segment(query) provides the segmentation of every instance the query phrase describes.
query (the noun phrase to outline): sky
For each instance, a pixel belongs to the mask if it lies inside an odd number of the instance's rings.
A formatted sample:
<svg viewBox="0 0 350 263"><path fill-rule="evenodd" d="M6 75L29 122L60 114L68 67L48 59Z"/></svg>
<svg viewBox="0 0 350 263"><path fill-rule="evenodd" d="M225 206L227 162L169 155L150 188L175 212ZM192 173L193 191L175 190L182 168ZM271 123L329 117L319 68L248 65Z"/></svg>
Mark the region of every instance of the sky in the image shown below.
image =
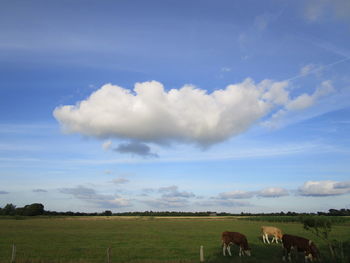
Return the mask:
<svg viewBox="0 0 350 263"><path fill-rule="evenodd" d="M64 211L97 212L108 210L115 212L138 211L210 211L238 213L243 212L317 212L350 207L350 2L346 0L270 0L264 1L254 0L101 0L52 1L40 0L0 0L0 208L11 202L18 207L39 202L45 206L45 210Z"/></svg>

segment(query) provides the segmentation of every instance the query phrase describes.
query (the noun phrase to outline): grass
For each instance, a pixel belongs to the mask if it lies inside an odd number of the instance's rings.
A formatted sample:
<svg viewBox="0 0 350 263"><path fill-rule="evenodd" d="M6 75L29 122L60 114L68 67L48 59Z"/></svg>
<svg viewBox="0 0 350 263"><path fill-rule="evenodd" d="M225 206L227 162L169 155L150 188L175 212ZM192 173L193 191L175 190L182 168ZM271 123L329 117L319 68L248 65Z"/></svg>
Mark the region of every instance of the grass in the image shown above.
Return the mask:
<svg viewBox="0 0 350 263"><path fill-rule="evenodd" d="M237 220L233 218L194 218L116 217L73 217L47 218L43 217L20 220L5 218L0 219L0 262L10 262L12 244L16 244L17 251L16 262L58 262L62 263L71 262L106 262L107 247L111 247L111 262L126 262L143 263L154 262L183 263L199 261L199 247L203 244L206 262L214 263L219 262L240 262L237 246L232 248L234 257L222 257L220 234L225 230L241 232L245 234L252 249L252 258L242 258L241 262L270 262L280 262L282 251L281 245L264 245L260 238L260 228L264 223L269 225L273 223ZM328 251L322 242L303 229L301 224L277 222L272 224L282 229L286 233L302 236L312 239L318 246L327 258ZM332 238L345 242L350 239L350 228L346 225L335 225L332 231Z"/></svg>

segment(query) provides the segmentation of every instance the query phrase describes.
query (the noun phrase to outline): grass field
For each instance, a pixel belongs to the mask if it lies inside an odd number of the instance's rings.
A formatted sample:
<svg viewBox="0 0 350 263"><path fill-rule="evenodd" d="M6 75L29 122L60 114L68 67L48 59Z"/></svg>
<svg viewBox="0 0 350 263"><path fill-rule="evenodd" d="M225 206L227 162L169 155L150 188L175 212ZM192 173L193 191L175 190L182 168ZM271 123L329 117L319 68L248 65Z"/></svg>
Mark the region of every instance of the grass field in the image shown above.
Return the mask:
<svg viewBox="0 0 350 263"><path fill-rule="evenodd" d="M278 226L286 233L303 236L311 239L318 245L324 258L327 259L328 253L324 243L303 229L301 224L295 223L273 223L238 220L234 218L171 218L135 217L72 217L52 218L30 218L23 220L4 218L0 220L0 262L9 262L11 258L12 243L16 245L16 262L106 262L107 247L111 247L111 262L199 262L199 247L203 245L206 262L281 262L282 252L281 245L264 245L260 238L260 227L265 224ZM239 260L237 247L233 247L234 256L230 258L222 256L220 236L224 230L241 232L245 234L252 249L252 257ZM350 240L350 228L349 224L333 225L332 238L345 242Z"/></svg>

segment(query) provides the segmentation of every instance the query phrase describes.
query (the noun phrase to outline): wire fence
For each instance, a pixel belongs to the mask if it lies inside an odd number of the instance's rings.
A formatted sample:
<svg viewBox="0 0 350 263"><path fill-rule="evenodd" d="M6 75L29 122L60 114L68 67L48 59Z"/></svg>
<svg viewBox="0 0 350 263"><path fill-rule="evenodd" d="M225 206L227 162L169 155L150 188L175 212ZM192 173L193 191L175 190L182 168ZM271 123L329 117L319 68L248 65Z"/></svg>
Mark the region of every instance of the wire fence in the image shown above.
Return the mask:
<svg viewBox="0 0 350 263"><path fill-rule="evenodd" d="M47 262L59 263L70 262L92 263L99 262L113 263L126 262L175 262L205 262L205 254L222 251L220 247L205 247L201 245L194 247L173 247L169 246L149 247L120 247L116 246L102 247L76 247L58 246L52 247L49 245L45 247L36 247L25 244L0 245L0 262L22 263L26 262L27 263L38 262L42 263Z"/></svg>

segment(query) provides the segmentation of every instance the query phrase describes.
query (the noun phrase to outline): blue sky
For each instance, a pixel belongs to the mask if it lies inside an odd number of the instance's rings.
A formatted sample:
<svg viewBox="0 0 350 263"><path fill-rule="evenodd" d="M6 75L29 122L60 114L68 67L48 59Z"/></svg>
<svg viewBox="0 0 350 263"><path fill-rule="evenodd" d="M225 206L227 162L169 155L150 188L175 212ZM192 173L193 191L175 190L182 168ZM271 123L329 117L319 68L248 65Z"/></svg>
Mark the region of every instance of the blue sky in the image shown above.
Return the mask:
<svg viewBox="0 0 350 263"><path fill-rule="evenodd" d="M325 211L331 208L350 208L350 49L350 4L347 0L273 1L194 0L130 1L31 1L2 0L0 7L0 208L9 203L21 206L36 202L44 203L46 210L88 212L110 210L114 212L151 210L248 212Z"/></svg>

